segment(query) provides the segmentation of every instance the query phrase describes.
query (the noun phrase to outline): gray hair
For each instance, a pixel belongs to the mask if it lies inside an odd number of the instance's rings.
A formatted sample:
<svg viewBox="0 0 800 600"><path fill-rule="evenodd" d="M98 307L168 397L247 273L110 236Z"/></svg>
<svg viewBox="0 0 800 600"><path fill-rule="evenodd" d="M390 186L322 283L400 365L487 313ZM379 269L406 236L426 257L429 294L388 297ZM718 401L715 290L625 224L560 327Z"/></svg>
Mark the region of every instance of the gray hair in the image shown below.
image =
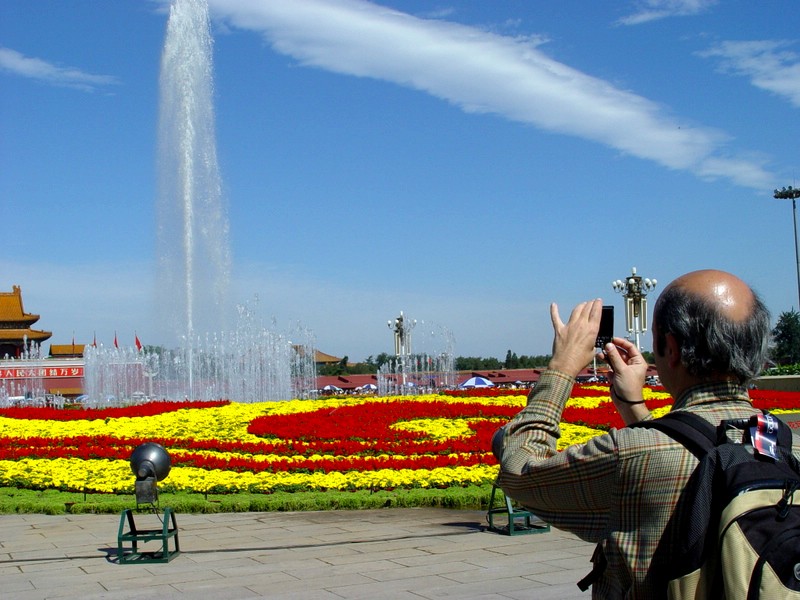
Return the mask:
<svg viewBox="0 0 800 600"><path fill-rule="evenodd" d="M659 355L664 354L667 334L672 334L678 342L681 354L681 361L691 375L702 378L707 378L716 374L734 375L741 384L745 384L760 374L767 358L770 332L770 313L759 296L753 290L753 305L747 318L742 320L732 320L718 310L716 305L701 296L688 292L679 285L669 287L661 294L654 308L653 320L656 325L655 348Z"/></svg>

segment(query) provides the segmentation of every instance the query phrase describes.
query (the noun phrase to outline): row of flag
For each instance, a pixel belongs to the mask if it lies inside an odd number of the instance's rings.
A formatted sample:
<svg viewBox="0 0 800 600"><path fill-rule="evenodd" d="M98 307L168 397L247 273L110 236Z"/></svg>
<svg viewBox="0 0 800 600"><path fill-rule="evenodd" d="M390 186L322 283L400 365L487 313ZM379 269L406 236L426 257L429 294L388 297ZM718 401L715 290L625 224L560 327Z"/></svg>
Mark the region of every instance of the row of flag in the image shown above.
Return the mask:
<svg viewBox="0 0 800 600"><path fill-rule="evenodd" d="M134 341L137 351L140 351L144 348L138 336L135 332ZM113 346L118 349L119 345L117 334L115 330L114 337ZM92 346L97 348L96 332L93 336L93 341L91 345ZM73 332L72 342L73 352L75 347L75 337Z"/></svg>

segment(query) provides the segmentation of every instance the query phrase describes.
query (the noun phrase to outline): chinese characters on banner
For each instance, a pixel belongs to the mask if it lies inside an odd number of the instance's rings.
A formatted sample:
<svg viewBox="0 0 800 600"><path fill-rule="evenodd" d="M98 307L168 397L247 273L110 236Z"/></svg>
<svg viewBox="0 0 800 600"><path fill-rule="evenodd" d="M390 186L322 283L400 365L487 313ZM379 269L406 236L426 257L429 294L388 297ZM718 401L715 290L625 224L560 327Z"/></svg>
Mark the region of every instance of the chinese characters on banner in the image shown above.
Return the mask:
<svg viewBox="0 0 800 600"><path fill-rule="evenodd" d="M84 377L84 368L81 364L80 366L40 367L28 367L0 368L0 379L48 378L53 377L63 378L64 377Z"/></svg>

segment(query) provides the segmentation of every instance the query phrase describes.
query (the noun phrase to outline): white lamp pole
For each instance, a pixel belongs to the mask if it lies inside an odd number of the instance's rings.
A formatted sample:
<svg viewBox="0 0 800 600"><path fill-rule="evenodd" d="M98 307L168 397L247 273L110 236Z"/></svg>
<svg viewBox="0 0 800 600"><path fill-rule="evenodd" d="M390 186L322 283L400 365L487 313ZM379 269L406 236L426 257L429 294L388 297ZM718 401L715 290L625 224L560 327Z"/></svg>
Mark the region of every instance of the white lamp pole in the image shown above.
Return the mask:
<svg viewBox="0 0 800 600"><path fill-rule="evenodd" d="M643 278L637 274L636 268L633 266L631 275L624 280L617 280L612 282L612 290L622 294L625 301L626 328L629 333L633 333L637 349L641 350L640 339L640 334L647 331L647 293L655 289L657 283L656 279Z"/></svg>
<svg viewBox="0 0 800 600"><path fill-rule="evenodd" d="M399 316L393 320L389 320L387 324L394 332L395 354L398 360L399 367L401 372L402 393L405 393L406 387L406 359L411 353L411 331L418 321L414 320L408 321L404 316L402 310Z"/></svg>
<svg viewBox="0 0 800 600"><path fill-rule="evenodd" d="M792 203L794 230L795 249L797 269L798 293L798 299L800 303L800 253L798 249L797 222L796 217L796 200L800 195L800 189L790 186L787 188L783 188L782 190L774 189L774 199L791 199ZM800 304L798 304L798 308L800 309Z"/></svg>

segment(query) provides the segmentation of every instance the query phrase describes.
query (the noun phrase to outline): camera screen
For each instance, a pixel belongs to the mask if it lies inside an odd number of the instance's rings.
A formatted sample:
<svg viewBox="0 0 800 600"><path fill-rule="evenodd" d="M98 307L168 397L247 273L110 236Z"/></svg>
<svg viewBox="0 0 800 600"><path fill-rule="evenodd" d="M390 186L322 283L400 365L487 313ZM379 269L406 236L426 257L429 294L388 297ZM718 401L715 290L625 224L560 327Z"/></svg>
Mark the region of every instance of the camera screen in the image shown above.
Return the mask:
<svg viewBox="0 0 800 600"><path fill-rule="evenodd" d="M596 347L601 348L607 343L610 342L614 335L614 306L603 306L600 326L596 342Z"/></svg>

